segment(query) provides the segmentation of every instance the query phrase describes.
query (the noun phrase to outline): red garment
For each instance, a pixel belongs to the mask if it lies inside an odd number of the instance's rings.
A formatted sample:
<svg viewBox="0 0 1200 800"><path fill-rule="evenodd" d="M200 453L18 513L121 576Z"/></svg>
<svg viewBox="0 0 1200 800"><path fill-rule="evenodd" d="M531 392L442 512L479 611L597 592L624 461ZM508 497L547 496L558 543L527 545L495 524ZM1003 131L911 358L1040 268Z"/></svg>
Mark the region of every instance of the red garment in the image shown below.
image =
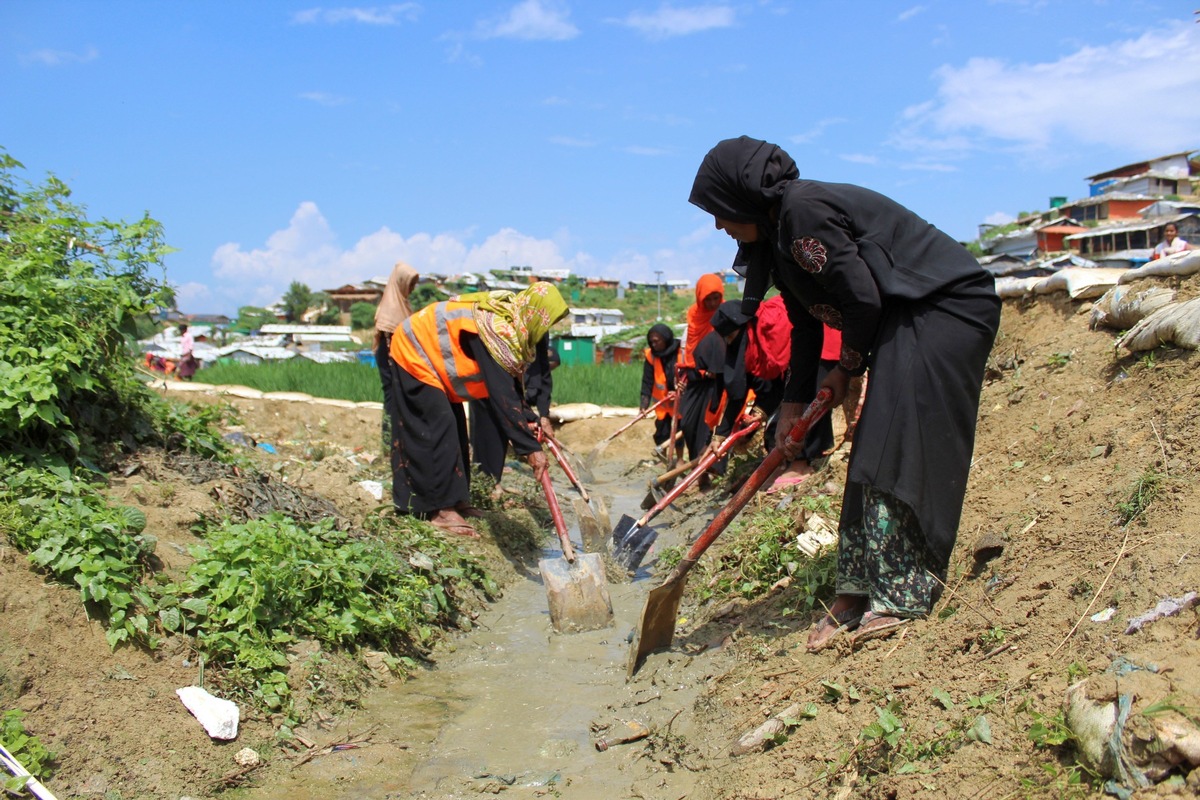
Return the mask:
<svg viewBox="0 0 1200 800"><path fill-rule="evenodd" d="M712 330L711 319L716 309L710 311L703 306L703 300L711 294L718 293L724 301L724 283L719 275L710 273L700 276L695 289L696 302L687 309L687 327L686 336L678 362L679 367L694 368L694 360L691 353L703 338Z"/></svg>
<svg viewBox="0 0 1200 800"><path fill-rule="evenodd" d="M781 295L777 295L761 303L754 319L747 329L747 340L744 358L747 373L765 380L775 380L784 375L790 365L792 326Z"/></svg>
<svg viewBox="0 0 1200 800"><path fill-rule="evenodd" d="M841 357L841 331L830 327L823 323L823 343L820 360L839 361Z"/></svg>

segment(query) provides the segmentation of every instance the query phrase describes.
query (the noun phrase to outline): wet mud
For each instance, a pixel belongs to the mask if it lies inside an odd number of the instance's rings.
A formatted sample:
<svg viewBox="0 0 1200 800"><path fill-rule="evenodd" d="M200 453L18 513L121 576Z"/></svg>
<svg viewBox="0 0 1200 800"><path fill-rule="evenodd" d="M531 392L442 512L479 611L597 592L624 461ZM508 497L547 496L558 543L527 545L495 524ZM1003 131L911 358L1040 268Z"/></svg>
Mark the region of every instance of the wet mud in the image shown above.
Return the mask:
<svg viewBox="0 0 1200 800"><path fill-rule="evenodd" d="M327 753L293 770L283 781L245 794L253 798L463 798L503 792L506 797L568 796L580 800L608 800L613 797L678 798L689 793L701 776L686 759L695 746L691 710L713 665L674 652L653 655L632 680L626 679L630 642L640 621L646 593L663 579L654 573L657 553L665 546L683 544L696 523L685 513L670 509L651 522L660 533L657 543L635 575L624 574L611 560L607 566L615 622L610 628L562 635L552 630L545 589L535 568L505 588L504 595L476 619L472 630L455 638L437 654L435 667L366 696L361 711L341 720L329 733L329 742L364 740L363 746ZM597 470L587 488L603 497L613 520L626 513L638 518L651 466L630 476L628 463L609 457ZM557 542L549 536L543 558L561 558ZM633 741L618 741L642 725L651 733ZM572 525L572 541L583 552L578 524ZM606 739L614 743L602 752L596 743ZM569 496L560 488L565 508L570 508Z"/></svg>

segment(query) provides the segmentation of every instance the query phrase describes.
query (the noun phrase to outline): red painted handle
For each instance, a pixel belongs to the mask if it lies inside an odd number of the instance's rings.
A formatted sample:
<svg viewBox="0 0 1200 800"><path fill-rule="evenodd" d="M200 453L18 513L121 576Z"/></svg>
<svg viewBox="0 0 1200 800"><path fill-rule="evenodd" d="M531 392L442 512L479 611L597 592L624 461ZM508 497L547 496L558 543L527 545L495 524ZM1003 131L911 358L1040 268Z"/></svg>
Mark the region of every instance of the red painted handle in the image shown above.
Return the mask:
<svg viewBox="0 0 1200 800"><path fill-rule="evenodd" d="M667 582L674 581L687 572L704 552L732 521L784 459L783 449L775 447L733 497L700 535L689 550L684 559L680 561ZM788 435L789 441L795 445L802 442L812 424L827 411L833 394L827 389L822 389L792 428Z"/></svg>
<svg viewBox="0 0 1200 800"><path fill-rule="evenodd" d="M588 493L562 453L561 447L553 436L544 435L544 432L539 432L539 437L544 443L548 445L553 455L573 486L578 490L585 501L588 501Z"/></svg>
<svg viewBox="0 0 1200 800"><path fill-rule="evenodd" d="M574 563L575 556L572 544L569 538L569 533L547 469L542 473L541 482L564 555L568 563Z"/></svg>
<svg viewBox="0 0 1200 800"><path fill-rule="evenodd" d="M672 503L688 488L694 483L714 464L728 453L737 442L754 432L761 425L757 419L735 432L725 439L718 448L716 452L706 451L704 455L699 458L695 467L686 477L649 510L643 516L637 523L637 527L644 526L651 519Z"/></svg>

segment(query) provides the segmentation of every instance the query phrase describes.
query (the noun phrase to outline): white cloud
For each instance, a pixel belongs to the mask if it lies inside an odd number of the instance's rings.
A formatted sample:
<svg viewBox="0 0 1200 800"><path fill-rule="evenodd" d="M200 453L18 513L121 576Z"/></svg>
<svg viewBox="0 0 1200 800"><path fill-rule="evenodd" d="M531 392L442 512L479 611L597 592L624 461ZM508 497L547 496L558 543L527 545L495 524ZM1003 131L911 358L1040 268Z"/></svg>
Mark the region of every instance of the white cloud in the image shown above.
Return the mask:
<svg viewBox="0 0 1200 800"><path fill-rule="evenodd" d="M20 62L27 65L32 64L38 64L52 67L86 63L94 60L99 57L99 50L93 46L89 46L80 52L75 52L47 49L42 49L23 54L19 57Z"/></svg>
<svg viewBox="0 0 1200 800"><path fill-rule="evenodd" d="M1149 155L1196 146L1196 133L1200 128L1200 27L1188 22L1176 22L1139 37L1098 46L1085 46L1052 62L1012 64L998 58L973 58L960 67L945 65L934 73L938 88L935 99L907 108L893 141L902 148L960 154L997 145L1044 153L1058 146L1103 145Z"/></svg>
<svg viewBox="0 0 1200 800"><path fill-rule="evenodd" d="M732 27L735 21L735 14L732 6L720 5L710 5L686 7L675 7L664 5L654 12L633 12L618 22L636 31L649 39L662 39L693 34L711 30Z"/></svg>
<svg viewBox="0 0 1200 800"><path fill-rule="evenodd" d="M801 133L795 134L787 138L790 143L799 144L805 144L813 142L817 139L831 126L847 122L848 120L842 117L833 117L819 120L806 131Z"/></svg>
<svg viewBox="0 0 1200 800"><path fill-rule="evenodd" d="M421 9L419 3L402 3L383 6L365 7L313 8L297 12L291 17L294 24L336 24L348 22L372 25L383 25L388 26L415 21Z"/></svg>
<svg viewBox="0 0 1200 800"><path fill-rule="evenodd" d="M501 38L534 41L562 41L575 38L579 33L579 29L569 21L569 10L563 5L553 0L522 0L503 17L478 23L476 27L476 36L486 39Z"/></svg>
<svg viewBox="0 0 1200 800"><path fill-rule="evenodd" d="M312 91L308 92L303 92L298 95L299 98L327 107L335 107L344 105L350 102L350 98L320 91Z"/></svg>
<svg viewBox="0 0 1200 800"><path fill-rule="evenodd" d="M1017 220L1014 216L1006 212L998 211L990 214L984 218L984 223L989 225L1000 226L1008 224Z"/></svg>
<svg viewBox="0 0 1200 800"><path fill-rule="evenodd" d="M596 142L592 139L563 136L551 136L547 138L550 143L568 147L581 148L588 148L596 146Z"/></svg>
<svg viewBox="0 0 1200 800"><path fill-rule="evenodd" d="M917 5L903 11L897 16L897 21L904 22L927 10L927 7L922 5Z"/></svg>
<svg viewBox="0 0 1200 800"><path fill-rule="evenodd" d="M903 170L918 171L941 172L945 173L950 172L956 172L960 169L955 166L941 163L924 161L904 163L898 166Z"/></svg>
<svg viewBox="0 0 1200 800"><path fill-rule="evenodd" d="M867 154L852 153L848 154L842 154L838 157L843 160L852 163L871 165L877 164L879 160L877 156Z"/></svg>
<svg viewBox="0 0 1200 800"><path fill-rule="evenodd" d="M697 274L723 269L730 264L736 248L728 238L715 235L711 218L697 211L697 220L705 220L673 248L659 249L650 254L628 249L601 261L578 248L569 230L559 230L550 238L533 237L512 228L503 228L481 239L474 230L403 235L384 227L365 236L345 249L315 203L302 202L286 227L269 235L262 247L247 249L234 241L219 246L212 255L212 290L200 283L189 283L177 289L180 308L233 313L242 305L267 306L279 300L294 280L317 292L389 274L394 261L404 260L422 272L454 275L466 272L483 273L502 266L529 265L537 268L566 269L582 277L605 277L624 281L649 279L660 269L666 278L691 280Z"/></svg>

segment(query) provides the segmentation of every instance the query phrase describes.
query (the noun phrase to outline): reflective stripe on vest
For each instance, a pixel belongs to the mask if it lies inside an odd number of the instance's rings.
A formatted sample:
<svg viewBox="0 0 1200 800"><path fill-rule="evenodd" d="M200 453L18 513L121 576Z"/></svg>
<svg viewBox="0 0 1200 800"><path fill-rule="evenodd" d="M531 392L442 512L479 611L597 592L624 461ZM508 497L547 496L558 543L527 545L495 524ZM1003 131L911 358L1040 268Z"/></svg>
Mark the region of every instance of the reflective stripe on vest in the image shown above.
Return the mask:
<svg viewBox="0 0 1200 800"><path fill-rule="evenodd" d="M478 363L463 352L459 343L462 332L478 333L473 314L473 303L445 301L425 308L406 319L394 333L390 350L393 360L415 378L426 384L443 390L455 402L488 398L488 392Z"/></svg>

